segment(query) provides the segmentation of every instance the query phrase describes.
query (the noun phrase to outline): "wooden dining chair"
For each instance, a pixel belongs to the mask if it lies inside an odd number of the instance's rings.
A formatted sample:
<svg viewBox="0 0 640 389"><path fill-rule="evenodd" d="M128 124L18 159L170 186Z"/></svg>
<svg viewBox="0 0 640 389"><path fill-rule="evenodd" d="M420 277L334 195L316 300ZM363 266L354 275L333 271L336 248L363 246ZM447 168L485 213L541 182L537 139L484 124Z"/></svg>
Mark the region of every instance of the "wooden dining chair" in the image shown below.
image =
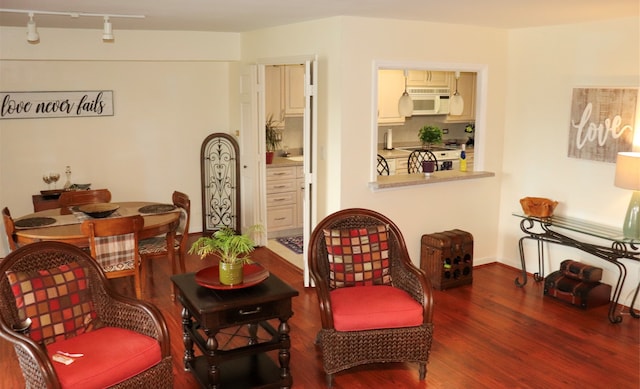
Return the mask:
<svg viewBox="0 0 640 389"><path fill-rule="evenodd" d="M17 241L15 235L15 228L14 221L9 211L8 207L4 207L2 211L4 226L10 250L12 251L16 250L18 246Z"/></svg>
<svg viewBox="0 0 640 389"><path fill-rule="evenodd" d="M190 199L188 195L178 191L174 191L172 197L173 204L181 210L180 220L175 232L174 243L173 247L174 253L173 261L170 265L172 274L177 274L177 268L178 264L182 273L186 272L185 265L185 261L190 220ZM151 268L150 259L161 257L167 257L169 248L166 235L149 238L139 241L139 250L141 258L141 274L144 291L147 278L147 271ZM172 296L174 295L172 289Z"/></svg>
<svg viewBox="0 0 640 389"><path fill-rule="evenodd" d="M111 201L111 192L107 189L98 189L94 190L66 191L61 193L58 201L61 208L61 214L72 214L70 207L81 205L99 203L107 203Z"/></svg>
<svg viewBox="0 0 640 389"><path fill-rule="evenodd" d="M130 276L134 276L134 283L136 298L141 299L140 262L140 256L138 250L139 231L144 227L144 218L138 214L133 216L99 219L92 219L84 221L81 226L82 233L89 238L91 254L94 259L100 264L108 279Z"/></svg>

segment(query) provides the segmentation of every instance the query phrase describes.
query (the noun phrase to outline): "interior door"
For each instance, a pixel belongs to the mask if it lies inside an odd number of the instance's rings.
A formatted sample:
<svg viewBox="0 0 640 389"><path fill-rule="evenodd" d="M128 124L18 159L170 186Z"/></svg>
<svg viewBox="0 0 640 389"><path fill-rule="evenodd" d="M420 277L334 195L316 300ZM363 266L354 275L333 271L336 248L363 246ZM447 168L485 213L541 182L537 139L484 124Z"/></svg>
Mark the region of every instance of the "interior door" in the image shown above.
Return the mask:
<svg viewBox="0 0 640 389"><path fill-rule="evenodd" d="M242 230L247 231L248 227L258 224L265 224L261 218L262 210L266 209L265 187L260 178L265 169L265 159L264 126L257 125L264 122L264 93L260 90L259 85L263 85L264 75L264 66L248 65L243 68L240 80L240 131L239 136L241 163L241 173L242 223ZM266 232L256 232L252 239L259 245L266 245Z"/></svg>
<svg viewBox="0 0 640 389"><path fill-rule="evenodd" d="M305 64L305 79L304 83L305 107L303 118L304 177L305 193L303 207L303 231L304 241L308 242L313 228L317 223L317 190L316 186L317 158L317 87L318 83L317 56L300 58L288 58L273 60L256 65L248 66L242 76L241 107L242 120L240 137L241 141L243 210L243 228L256 224L266 225L267 216L266 203L266 165L265 154L266 150L265 139L265 64ZM303 250L304 276L304 286L310 286L309 270L306 259L307 251L306 245ZM266 245L267 236L266 230L253 237L257 244Z"/></svg>
<svg viewBox="0 0 640 389"><path fill-rule="evenodd" d="M303 235L305 243L309 242L310 236L314 226L317 224L317 189L316 185L317 179L317 113L317 55L312 59L306 59L305 64L305 107L303 127L304 161L305 193L303 207L304 216L303 219ZM310 278L307 260L306 260L308 253L307 244L303 245L304 283L306 287L310 286Z"/></svg>

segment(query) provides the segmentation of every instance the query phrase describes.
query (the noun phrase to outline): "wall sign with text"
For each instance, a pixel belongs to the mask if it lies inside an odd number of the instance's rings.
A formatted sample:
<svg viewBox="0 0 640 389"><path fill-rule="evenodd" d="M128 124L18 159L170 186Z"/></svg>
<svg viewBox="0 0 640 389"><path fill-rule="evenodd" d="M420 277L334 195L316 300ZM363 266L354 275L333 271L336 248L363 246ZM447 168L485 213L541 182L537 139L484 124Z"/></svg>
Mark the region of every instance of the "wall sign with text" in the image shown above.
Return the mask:
<svg viewBox="0 0 640 389"><path fill-rule="evenodd" d="M574 88L572 97L568 152L569 157L615 163L618 152L632 151L638 103L638 88Z"/></svg>
<svg viewBox="0 0 640 389"><path fill-rule="evenodd" d="M0 92L0 100L1 104L0 119L54 118L58 117L80 117L113 116L113 91L97 90L99 91L54 91L32 92Z"/></svg>

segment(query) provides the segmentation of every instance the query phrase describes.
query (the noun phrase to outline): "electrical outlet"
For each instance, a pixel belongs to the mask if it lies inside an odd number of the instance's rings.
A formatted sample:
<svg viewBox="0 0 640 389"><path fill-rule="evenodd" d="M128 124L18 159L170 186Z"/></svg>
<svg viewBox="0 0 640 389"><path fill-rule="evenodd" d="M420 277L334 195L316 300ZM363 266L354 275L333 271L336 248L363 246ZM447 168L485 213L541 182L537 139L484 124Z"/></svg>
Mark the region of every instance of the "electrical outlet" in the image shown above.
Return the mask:
<svg viewBox="0 0 640 389"><path fill-rule="evenodd" d="M443 129L442 132L443 130L443 134L448 134L449 133L449 129Z"/></svg>

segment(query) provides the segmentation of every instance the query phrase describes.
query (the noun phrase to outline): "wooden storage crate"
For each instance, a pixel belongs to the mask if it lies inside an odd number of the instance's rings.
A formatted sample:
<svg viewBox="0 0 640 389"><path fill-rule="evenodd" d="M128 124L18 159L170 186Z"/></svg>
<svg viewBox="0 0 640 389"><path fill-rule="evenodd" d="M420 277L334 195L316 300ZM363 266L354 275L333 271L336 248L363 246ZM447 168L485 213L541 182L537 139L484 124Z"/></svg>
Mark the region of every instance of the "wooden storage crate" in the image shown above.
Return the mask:
<svg viewBox="0 0 640 389"><path fill-rule="evenodd" d="M472 283L473 269L473 237L470 233L457 229L437 233L427 234L423 235L421 241L421 251L420 266L428 275L434 288L442 290Z"/></svg>

